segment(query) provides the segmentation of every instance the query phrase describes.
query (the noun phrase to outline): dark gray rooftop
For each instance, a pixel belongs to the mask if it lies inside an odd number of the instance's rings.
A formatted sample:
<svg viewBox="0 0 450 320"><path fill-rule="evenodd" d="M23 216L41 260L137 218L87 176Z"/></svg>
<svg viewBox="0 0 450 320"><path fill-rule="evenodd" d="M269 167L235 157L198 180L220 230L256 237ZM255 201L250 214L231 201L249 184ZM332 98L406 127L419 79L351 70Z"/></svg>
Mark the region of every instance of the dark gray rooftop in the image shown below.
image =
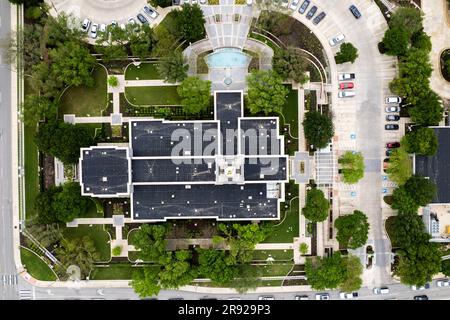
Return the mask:
<svg viewBox="0 0 450 320"><path fill-rule="evenodd" d="M133 214L134 219L158 219L162 220L166 217L170 218L183 217L195 217L216 216L223 219L250 218L275 218L277 215L277 210L278 202L276 198L267 199L267 184L225 185L215 185L193 184L191 185L135 185L133 196Z"/></svg>
<svg viewBox="0 0 450 320"><path fill-rule="evenodd" d="M243 118L240 119L241 137L241 153L248 155L276 155L280 154L280 141L277 137L278 132L277 129L277 121L274 119L247 119Z"/></svg>
<svg viewBox="0 0 450 320"><path fill-rule="evenodd" d="M431 203L450 203L450 127L442 127L440 128L433 128L438 140L438 152L433 156L415 156L415 173L430 178L437 186L437 194Z"/></svg>
<svg viewBox="0 0 450 320"><path fill-rule="evenodd" d="M83 150L82 173L82 180L84 188L83 192L98 195L113 195L119 193L128 193L127 186L129 182L128 167L128 161L126 150L117 150L114 148L105 148L97 149L95 148L91 150Z"/></svg>
<svg viewBox="0 0 450 320"><path fill-rule="evenodd" d="M279 156L281 157L247 158L245 159L244 170L244 177L245 181L278 181L287 180L287 157Z"/></svg>
<svg viewBox="0 0 450 320"><path fill-rule="evenodd" d="M182 141L186 141L190 154L176 154L180 156L199 155L203 155L203 151L208 146L213 143L214 147L213 149L217 149L217 133L218 127L217 122L164 122L157 120L153 121L131 121L131 140L133 153L133 157L158 156L172 156L172 151L174 147ZM194 140L200 142L199 146L194 146ZM187 139L191 140L190 144Z"/></svg>
<svg viewBox="0 0 450 320"><path fill-rule="evenodd" d="M141 159L132 161L132 168L133 182L191 182L195 181L214 182L216 178L215 171L215 163L214 159L182 159L183 163L174 163L175 159Z"/></svg>
<svg viewBox="0 0 450 320"><path fill-rule="evenodd" d="M222 154L227 155L237 155L237 136L229 137L231 141L227 141L227 130L231 130L228 132L237 133L238 125L238 118L243 116L242 111L242 107L241 100L242 92L216 92L216 119L220 121L220 128L222 136ZM232 147L226 148L227 144Z"/></svg>

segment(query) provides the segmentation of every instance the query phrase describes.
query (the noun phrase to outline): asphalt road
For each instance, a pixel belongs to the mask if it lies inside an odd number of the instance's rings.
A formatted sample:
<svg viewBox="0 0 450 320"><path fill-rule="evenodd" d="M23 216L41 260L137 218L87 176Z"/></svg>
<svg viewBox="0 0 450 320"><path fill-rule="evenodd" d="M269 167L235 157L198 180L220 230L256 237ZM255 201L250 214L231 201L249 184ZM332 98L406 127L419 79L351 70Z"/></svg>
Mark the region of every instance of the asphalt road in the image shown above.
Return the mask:
<svg viewBox="0 0 450 320"><path fill-rule="evenodd" d="M10 2L3 0L0 3L0 46L2 50L0 52L0 153L0 254L0 299L17 299L17 283L16 270L13 255L13 232L12 209L11 205L12 201L12 191L11 193L12 177L11 166L12 162L11 153L11 83L10 65L5 64L5 53L3 49L7 48L11 32L10 25Z"/></svg>

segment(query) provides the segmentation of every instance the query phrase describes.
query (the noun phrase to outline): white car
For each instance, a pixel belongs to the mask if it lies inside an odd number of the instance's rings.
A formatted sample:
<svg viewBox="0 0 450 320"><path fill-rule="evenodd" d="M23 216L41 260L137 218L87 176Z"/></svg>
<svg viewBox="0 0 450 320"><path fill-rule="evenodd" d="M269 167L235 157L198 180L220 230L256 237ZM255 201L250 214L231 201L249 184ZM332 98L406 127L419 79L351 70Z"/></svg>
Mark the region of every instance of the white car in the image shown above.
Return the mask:
<svg viewBox="0 0 450 320"><path fill-rule="evenodd" d="M106 32L106 24L100 24L99 29L100 32Z"/></svg>
<svg viewBox="0 0 450 320"><path fill-rule="evenodd" d="M207 0L201 0L199 1L201 5L202 4L204 4L202 5L207 4Z"/></svg>
<svg viewBox="0 0 450 320"><path fill-rule="evenodd" d="M315 299L318 300L330 300L330 295L327 293L318 293L315 295Z"/></svg>
<svg viewBox="0 0 450 320"><path fill-rule="evenodd" d="M295 300L309 300L309 297L306 295L296 295L295 298Z"/></svg>
<svg viewBox="0 0 450 320"><path fill-rule="evenodd" d="M400 110L401 109L397 106L387 106L386 108L385 106L385 111L388 113L399 112Z"/></svg>
<svg viewBox="0 0 450 320"><path fill-rule="evenodd" d="M147 5L143 7L144 12L151 18L154 19L158 16L158 13L154 9L149 7L149 5L148 7Z"/></svg>
<svg viewBox="0 0 450 320"><path fill-rule="evenodd" d="M253 0L246 0L246 4L249 6L251 6L253 2Z"/></svg>
<svg viewBox="0 0 450 320"><path fill-rule="evenodd" d="M293 0L290 5L289 8L292 10L296 10L296 9L298 5L300 0Z"/></svg>
<svg viewBox="0 0 450 320"><path fill-rule="evenodd" d="M281 3L281 7L287 8L289 3L289 0L282 0Z"/></svg>
<svg viewBox="0 0 450 320"><path fill-rule="evenodd" d="M355 74L353 73L342 73L338 75L338 80L341 81L345 81L355 79Z"/></svg>
<svg viewBox="0 0 450 320"><path fill-rule="evenodd" d="M274 300L276 299L272 296L260 296L259 295L258 300Z"/></svg>
<svg viewBox="0 0 450 320"><path fill-rule="evenodd" d="M334 47L335 46L342 42L343 42L344 38L345 40L345 35L343 34L339 34L329 40L330 46Z"/></svg>
<svg viewBox="0 0 450 320"><path fill-rule="evenodd" d="M347 90L343 91L339 91L338 93L338 97L341 98L354 97L356 94L354 90Z"/></svg>
<svg viewBox="0 0 450 320"><path fill-rule="evenodd" d="M389 291L389 288L385 287L381 287L379 288L375 288L373 289L373 293L378 295L381 294L387 294L391 291Z"/></svg>
<svg viewBox="0 0 450 320"><path fill-rule="evenodd" d="M83 20L81 28L83 31L88 32L89 28L91 24L91 21L90 20L86 18L86 19Z"/></svg>
<svg viewBox="0 0 450 320"><path fill-rule="evenodd" d="M391 97L386 97L385 101L387 105L388 104L400 104L402 100L400 97L396 96L389 96Z"/></svg>
<svg viewBox="0 0 450 320"><path fill-rule="evenodd" d="M92 24L92 25L90 33L90 37L94 39L97 37L98 24L96 23Z"/></svg>
<svg viewBox="0 0 450 320"><path fill-rule="evenodd" d="M439 287L446 287L450 285L450 283L448 279L441 279L436 281L436 285Z"/></svg>
<svg viewBox="0 0 450 320"><path fill-rule="evenodd" d="M343 299L354 299L354 298L358 297L358 293L356 292L349 293L341 292L340 294L340 298Z"/></svg>
<svg viewBox="0 0 450 320"><path fill-rule="evenodd" d="M416 285L412 285L411 288L411 289L415 291L428 289L430 288L430 284L428 283L427 283L423 286L417 287Z"/></svg>

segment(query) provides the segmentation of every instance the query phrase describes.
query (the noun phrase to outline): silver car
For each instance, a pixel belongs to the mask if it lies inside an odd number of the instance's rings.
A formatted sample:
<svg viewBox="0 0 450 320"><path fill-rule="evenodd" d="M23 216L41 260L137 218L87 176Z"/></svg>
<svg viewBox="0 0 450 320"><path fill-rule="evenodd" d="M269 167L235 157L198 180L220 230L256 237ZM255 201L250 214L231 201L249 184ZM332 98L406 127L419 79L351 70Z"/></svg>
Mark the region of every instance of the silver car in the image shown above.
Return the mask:
<svg viewBox="0 0 450 320"><path fill-rule="evenodd" d="M97 37L98 24L96 23L92 24L92 25L90 33L90 37L94 39Z"/></svg>
<svg viewBox="0 0 450 320"><path fill-rule="evenodd" d="M386 108L385 106L385 110L387 113L391 113L398 112L400 111L400 107L398 106L387 106Z"/></svg>

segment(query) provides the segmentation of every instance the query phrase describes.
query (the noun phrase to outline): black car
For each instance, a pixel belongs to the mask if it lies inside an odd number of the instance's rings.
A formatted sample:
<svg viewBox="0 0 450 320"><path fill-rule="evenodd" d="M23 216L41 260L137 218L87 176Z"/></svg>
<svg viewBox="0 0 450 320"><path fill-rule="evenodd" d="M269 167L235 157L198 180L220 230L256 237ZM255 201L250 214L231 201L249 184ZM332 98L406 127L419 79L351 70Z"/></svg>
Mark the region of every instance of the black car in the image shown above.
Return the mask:
<svg viewBox="0 0 450 320"><path fill-rule="evenodd" d="M385 126L385 130L398 130L399 128L400 127L396 124L386 124Z"/></svg>
<svg viewBox="0 0 450 320"><path fill-rule="evenodd" d="M310 20L313 17L317 10L317 6L313 6L308 12L306 16L306 18Z"/></svg>
<svg viewBox="0 0 450 320"><path fill-rule="evenodd" d="M361 17L361 13L360 12L355 5L351 5L349 8L349 9L355 18L358 19Z"/></svg>
<svg viewBox="0 0 450 320"><path fill-rule="evenodd" d="M417 295L419 296L414 296L414 300L429 300L427 296L428 295Z"/></svg>
<svg viewBox="0 0 450 320"><path fill-rule="evenodd" d="M393 149L390 149L386 150L386 154L385 152L386 156L390 157L392 154L394 150Z"/></svg>
<svg viewBox="0 0 450 320"><path fill-rule="evenodd" d="M148 22L148 21L140 12L137 16L138 20L143 24L147 24Z"/></svg>
<svg viewBox="0 0 450 320"><path fill-rule="evenodd" d="M324 12L322 12L314 18L313 23L314 24L316 25L321 22L326 15L326 13Z"/></svg>
<svg viewBox="0 0 450 320"><path fill-rule="evenodd" d="M389 121L398 121L400 120L400 116L398 115L386 115L386 120Z"/></svg>
<svg viewBox="0 0 450 320"><path fill-rule="evenodd" d="M298 11L301 14L303 14L306 10L310 3L310 0L305 0L300 7Z"/></svg>

